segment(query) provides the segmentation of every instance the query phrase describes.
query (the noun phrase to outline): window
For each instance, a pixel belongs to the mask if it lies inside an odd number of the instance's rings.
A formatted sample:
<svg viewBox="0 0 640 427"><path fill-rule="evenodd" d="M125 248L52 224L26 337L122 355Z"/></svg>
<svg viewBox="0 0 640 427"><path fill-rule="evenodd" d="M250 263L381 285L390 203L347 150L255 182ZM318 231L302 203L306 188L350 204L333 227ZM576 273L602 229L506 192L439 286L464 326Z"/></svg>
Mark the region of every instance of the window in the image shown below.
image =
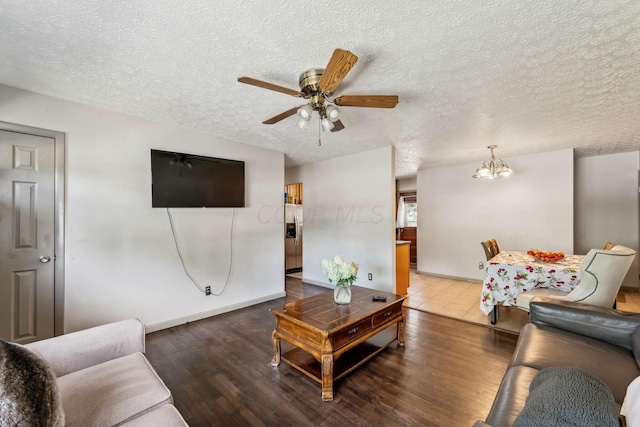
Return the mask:
<svg viewBox="0 0 640 427"><path fill-rule="evenodd" d="M417 227L417 202L405 202L405 223L406 227Z"/></svg>

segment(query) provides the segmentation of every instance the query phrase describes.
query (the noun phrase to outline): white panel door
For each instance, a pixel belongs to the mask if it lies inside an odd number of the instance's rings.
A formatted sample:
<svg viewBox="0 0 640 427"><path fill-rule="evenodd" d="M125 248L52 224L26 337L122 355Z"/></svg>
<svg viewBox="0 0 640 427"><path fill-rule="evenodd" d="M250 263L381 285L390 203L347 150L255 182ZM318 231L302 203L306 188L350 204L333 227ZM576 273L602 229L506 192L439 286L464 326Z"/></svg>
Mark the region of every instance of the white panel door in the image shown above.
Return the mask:
<svg viewBox="0 0 640 427"><path fill-rule="evenodd" d="M53 138L0 130L0 338L22 344L54 336L54 249L55 161L54 156L55 142Z"/></svg>

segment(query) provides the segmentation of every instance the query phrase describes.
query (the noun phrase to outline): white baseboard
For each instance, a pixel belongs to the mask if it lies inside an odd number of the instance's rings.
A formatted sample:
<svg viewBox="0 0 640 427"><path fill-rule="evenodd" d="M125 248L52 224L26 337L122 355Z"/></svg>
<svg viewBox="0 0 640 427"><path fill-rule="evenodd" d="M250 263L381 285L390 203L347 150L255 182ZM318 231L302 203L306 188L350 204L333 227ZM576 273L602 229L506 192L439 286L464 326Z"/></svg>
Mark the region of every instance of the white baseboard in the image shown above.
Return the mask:
<svg viewBox="0 0 640 427"><path fill-rule="evenodd" d="M473 279L455 276L445 275L434 273L424 272L420 271L416 271L417 274L422 275L435 277L449 279L453 280L470 282L475 283L483 283L483 280L477 279Z"/></svg>
<svg viewBox="0 0 640 427"><path fill-rule="evenodd" d="M335 285L328 283L311 279L304 278L301 280L305 283L315 285L326 288L331 290L335 289ZM388 290L377 288L375 287L373 282L368 282L368 284L361 284L356 282L354 285L366 288L394 293Z"/></svg>
<svg viewBox="0 0 640 427"><path fill-rule="evenodd" d="M302 280L305 283L307 283L323 287L330 289L334 289L334 286L325 282L309 279L303 277Z"/></svg>
<svg viewBox="0 0 640 427"><path fill-rule="evenodd" d="M279 298L286 297L285 291L277 293L231 305L215 309L197 313L191 315L173 319L157 323L145 325L147 334L176 326L210 317L229 312L244 308L261 303Z"/></svg>

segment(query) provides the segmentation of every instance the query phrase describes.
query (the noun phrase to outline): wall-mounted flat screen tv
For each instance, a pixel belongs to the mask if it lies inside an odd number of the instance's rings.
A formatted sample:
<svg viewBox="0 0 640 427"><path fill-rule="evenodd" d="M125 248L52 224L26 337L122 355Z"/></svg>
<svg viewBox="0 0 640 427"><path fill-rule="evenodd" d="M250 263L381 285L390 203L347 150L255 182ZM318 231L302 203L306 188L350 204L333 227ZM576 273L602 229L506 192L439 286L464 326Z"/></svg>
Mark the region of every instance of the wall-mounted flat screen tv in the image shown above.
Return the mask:
<svg viewBox="0 0 640 427"><path fill-rule="evenodd" d="M217 158L181 153L156 150L151 149L152 198L152 207L175 208L182 208L205 207L210 208L233 207L245 207L245 163L241 161Z"/></svg>

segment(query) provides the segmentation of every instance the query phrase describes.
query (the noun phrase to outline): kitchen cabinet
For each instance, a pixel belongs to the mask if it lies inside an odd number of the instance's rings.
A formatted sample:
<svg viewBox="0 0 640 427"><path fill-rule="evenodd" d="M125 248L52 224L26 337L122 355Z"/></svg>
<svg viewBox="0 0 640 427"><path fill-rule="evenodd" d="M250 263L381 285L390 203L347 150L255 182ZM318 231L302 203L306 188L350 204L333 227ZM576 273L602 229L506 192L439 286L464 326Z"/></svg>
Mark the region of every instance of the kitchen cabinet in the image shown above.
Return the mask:
<svg viewBox="0 0 640 427"><path fill-rule="evenodd" d="M409 278L410 268L410 241L404 241L398 240L396 243L396 285L394 293L398 295L406 295L408 291L410 276Z"/></svg>

